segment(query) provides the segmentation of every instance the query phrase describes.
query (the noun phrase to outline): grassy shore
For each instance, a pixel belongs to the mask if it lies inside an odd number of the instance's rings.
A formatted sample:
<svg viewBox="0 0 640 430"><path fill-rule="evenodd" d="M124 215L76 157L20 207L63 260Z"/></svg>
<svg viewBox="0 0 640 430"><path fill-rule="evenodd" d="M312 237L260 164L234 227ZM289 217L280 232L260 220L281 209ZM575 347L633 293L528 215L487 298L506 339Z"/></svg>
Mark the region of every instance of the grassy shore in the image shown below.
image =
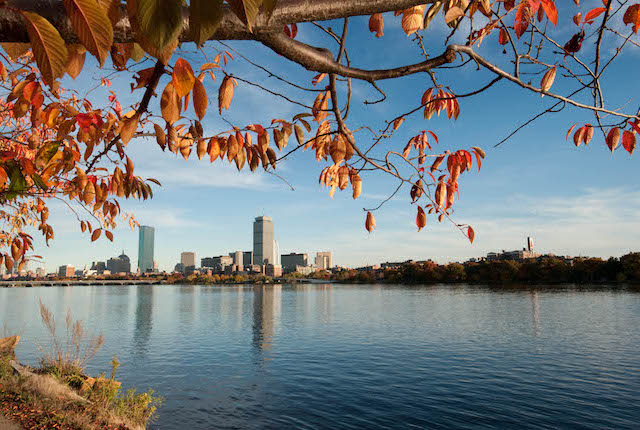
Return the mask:
<svg viewBox="0 0 640 430"><path fill-rule="evenodd" d="M69 312L65 320L65 336L57 337L55 318L41 302L41 314L43 322L50 334L50 340L46 346L38 345L41 351L40 366L35 368L20 365L16 359L13 350L20 337L0 338L0 345L9 343L10 348L0 349L0 414L23 428L34 429L68 429L73 430L96 429L144 429L154 417L161 400L150 391L138 394L134 388L123 393L121 385L116 379L116 372L120 363L115 355L111 363L112 368L109 377L102 374L96 377L86 375L85 366L103 344L102 336L90 336L80 321L73 321Z"/></svg>

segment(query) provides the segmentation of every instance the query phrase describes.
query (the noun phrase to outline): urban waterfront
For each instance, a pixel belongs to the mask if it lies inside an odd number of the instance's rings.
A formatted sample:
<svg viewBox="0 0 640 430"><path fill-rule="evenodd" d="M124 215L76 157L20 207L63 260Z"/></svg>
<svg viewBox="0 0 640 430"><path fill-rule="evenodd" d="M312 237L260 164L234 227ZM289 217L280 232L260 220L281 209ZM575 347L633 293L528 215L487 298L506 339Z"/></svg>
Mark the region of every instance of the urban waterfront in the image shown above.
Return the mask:
<svg viewBox="0 0 640 430"><path fill-rule="evenodd" d="M62 320L67 307L93 331L105 333L106 343L87 370L92 374L109 371L108 363L116 352L123 364L118 370L118 378L126 387L151 388L166 399L158 420L151 428L171 429L248 428L583 428L636 429L640 416L637 399L640 395L640 288L604 286L520 287L359 285L355 286L326 284L289 286L109 286L0 289L0 314L10 330L24 336L16 352L21 362L35 363L37 344L47 340L39 317L38 298Z"/></svg>

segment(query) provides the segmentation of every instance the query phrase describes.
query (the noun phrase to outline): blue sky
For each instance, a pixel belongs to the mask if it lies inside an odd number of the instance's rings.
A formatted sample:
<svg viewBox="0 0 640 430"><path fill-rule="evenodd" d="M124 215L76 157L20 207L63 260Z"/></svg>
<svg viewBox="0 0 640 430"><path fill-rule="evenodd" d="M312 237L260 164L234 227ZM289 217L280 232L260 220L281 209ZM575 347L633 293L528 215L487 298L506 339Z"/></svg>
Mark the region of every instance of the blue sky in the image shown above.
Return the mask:
<svg viewBox="0 0 640 430"><path fill-rule="evenodd" d="M416 233L415 210L405 189L375 214L378 227L371 235L364 230L364 208L376 207L398 184L382 173L363 174L363 195L354 202L349 191L337 192L332 200L317 183L318 174L328 163L316 163L314 154L299 152L278 167L278 173L294 186L294 191L276 177L262 173L237 172L235 165L177 157L161 152L153 139L136 139L129 144L139 176L158 178L163 184L150 202L128 201L122 206L135 213L140 223L156 227L156 257L162 270L172 269L182 251L195 251L198 258L251 249L252 218L263 213L273 217L281 253L333 251L335 263L351 267L388 261L430 258L440 262L460 261L496 250L523 248L526 236L533 235L538 251L567 255L618 256L636 248L640 237L640 191L636 185L638 154L630 156L621 148L611 154L598 134L589 146L577 148L565 140L566 130L576 121L594 122L590 113L570 108L532 124L499 148L493 146L521 123L553 103L552 99L527 93L510 83L500 82L487 92L460 101L461 115L456 123L443 117L425 121L420 113L408 119L378 153L391 148L401 151L410 137L425 129L433 130L440 138L440 149L456 149L480 146L488 152L481 171L463 175L460 184L460 198L456 204L455 221L473 225L477 238L472 246L456 228L429 217L426 229ZM122 249L136 262L138 233L124 224L116 230L114 244L102 239L92 244L69 212L61 208L51 216L57 235L49 247L39 249L49 271L62 264L81 266L118 255ZM399 19L385 13L385 36L378 40L367 30L367 17L352 18L348 44L352 64L361 68L385 68L421 61L417 47L400 29ZM348 124L352 129L365 124L377 129L384 121L419 105L421 94L431 85L426 75L420 74L379 84L390 97L382 104L364 105L361 101L377 97L368 84L354 81L354 103ZM304 109L239 82L231 108L222 115L234 124L267 123L273 118L290 118ZM628 91L638 80L626 73L639 59L638 49L631 47L613 66L603 83L609 105L633 110L634 102ZM247 57L308 86L314 74L275 55L255 42L235 42L230 45ZM459 94L478 88L494 77L469 66L461 70L437 72L439 79ZM239 76L296 96L303 95L305 104L312 104L315 94L292 91L237 57L230 69ZM204 81L211 100L204 122L205 133L229 128L217 113L217 89L220 81ZM440 16L424 34L430 54L439 55L447 33ZM494 34L485 40L478 51L511 71ZM130 94L128 79L114 80L114 87L123 105L140 100L142 89ZM300 26L299 40L331 47L331 43L309 24ZM81 87L94 84L101 71L89 66L72 85ZM565 94L572 89L573 83L559 75L552 91ZM568 25L553 31L553 36L564 43L577 29ZM192 45L185 45L184 58L204 61ZM560 22L578 11L570 1L560 12ZM592 46L585 45L580 58L593 59ZM604 58L611 56L615 46L605 39ZM584 0L582 13L601 2ZM364 146L370 141L366 134L358 134L357 141ZM159 112L159 100L152 100L152 108ZM331 23L335 29L341 29L341 23ZM540 76L531 77L538 86Z"/></svg>

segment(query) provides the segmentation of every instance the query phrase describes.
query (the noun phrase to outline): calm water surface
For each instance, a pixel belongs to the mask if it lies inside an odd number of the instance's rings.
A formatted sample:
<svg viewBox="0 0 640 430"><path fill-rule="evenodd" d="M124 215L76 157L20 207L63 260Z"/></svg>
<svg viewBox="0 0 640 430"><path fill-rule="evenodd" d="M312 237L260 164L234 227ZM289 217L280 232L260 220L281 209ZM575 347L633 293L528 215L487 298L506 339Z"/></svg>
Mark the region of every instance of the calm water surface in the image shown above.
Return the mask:
<svg viewBox="0 0 640 430"><path fill-rule="evenodd" d="M467 286L438 286L432 287L309 285L256 287L248 286L181 286L69 287L0 289L0 321L24 336L17 353L21 361L35 363L38 343L46 342L38 311L38 297L62 320L68 307L94 331L103 331L107 343L89 367L89 373L110 372L108 363L116 351L122 363L117 376L127 387L152 388L166 400L154 429L262 429L305 428L312 429L387 428L640 429L640 291L628 289L584 288L493 289Z"/></svg>

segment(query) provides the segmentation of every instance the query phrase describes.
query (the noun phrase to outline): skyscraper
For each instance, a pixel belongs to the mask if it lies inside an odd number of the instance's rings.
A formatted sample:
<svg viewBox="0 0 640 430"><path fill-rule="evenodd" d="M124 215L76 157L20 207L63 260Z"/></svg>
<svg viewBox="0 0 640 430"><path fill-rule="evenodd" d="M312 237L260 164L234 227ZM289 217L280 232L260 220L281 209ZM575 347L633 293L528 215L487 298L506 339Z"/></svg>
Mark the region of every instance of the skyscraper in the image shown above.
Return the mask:
<svg viewBox="0 0 640 430"><path fill-rule="evenodd" d="M260 265L275 264L274 241L274 230L272 218L264 216L255 218L253 226L253 256L254 264Z"/></svg>
<svg viewBox="0 0 640 430"><path fill-rule="evenodd" d="M139 243L138 262L138 266L140 273L152 272L154 268L154 235L155 231L153 227L147 226L140 226L139 233Z"/></svg>
<svg viewBox="0 0 640 430"><path fill-rule="evenodd" d="M318 252L316 253L315 262L315 266L320 269L330 269L333 267L332 260L332 253L330 252Z"/></svg>

